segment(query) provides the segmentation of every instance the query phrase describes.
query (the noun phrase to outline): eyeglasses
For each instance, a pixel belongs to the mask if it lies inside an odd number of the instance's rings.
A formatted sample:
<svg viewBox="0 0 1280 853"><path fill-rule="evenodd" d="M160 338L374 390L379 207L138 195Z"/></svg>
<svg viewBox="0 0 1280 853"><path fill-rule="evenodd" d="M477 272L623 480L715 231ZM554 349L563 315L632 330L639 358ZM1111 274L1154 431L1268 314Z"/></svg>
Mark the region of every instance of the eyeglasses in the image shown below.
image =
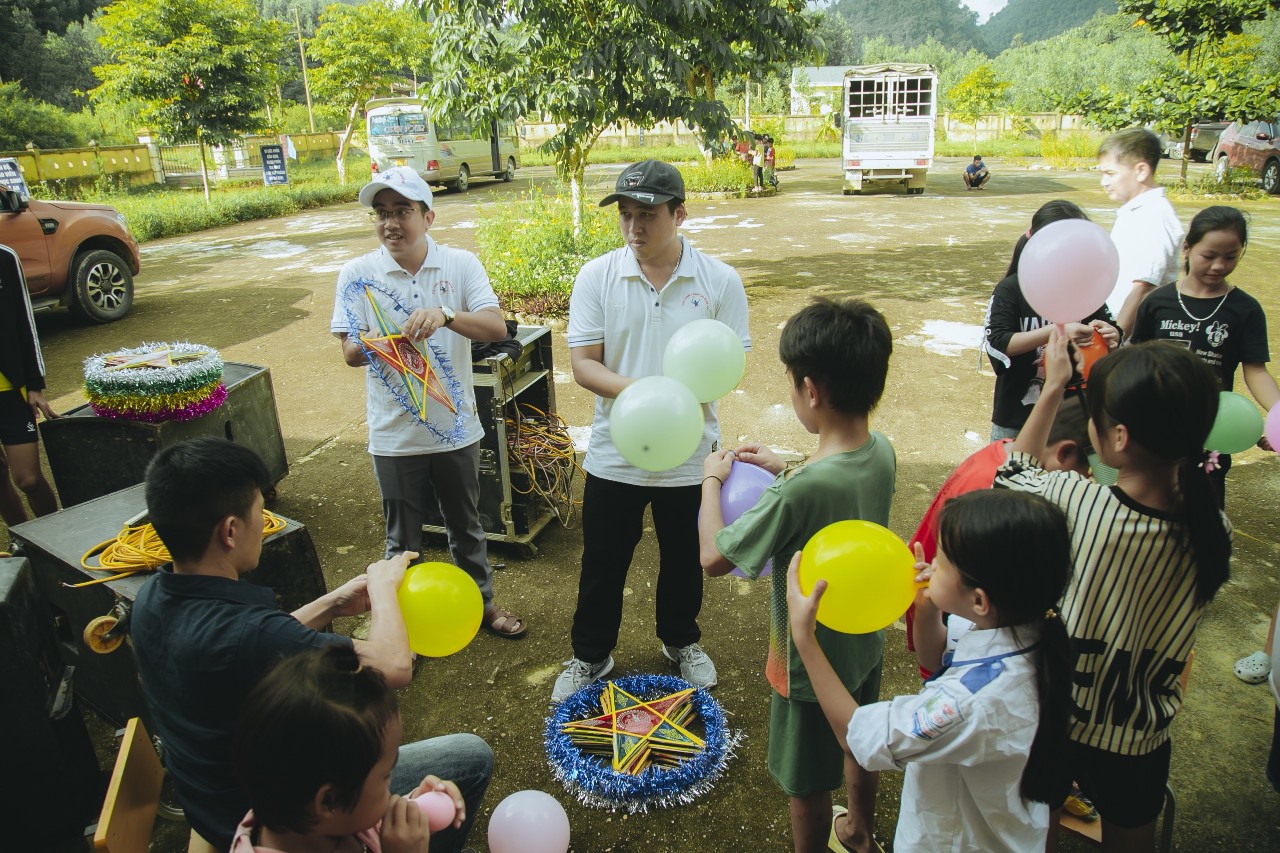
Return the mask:
<svg viewBox="0 0 1280 853"><path fill-rule="evenodd" d="M380 223L393 219L399 223L403 223L417 211L413 208L398 208L389 210L377 209L368 211L367 214L371 221Z"/></svg>

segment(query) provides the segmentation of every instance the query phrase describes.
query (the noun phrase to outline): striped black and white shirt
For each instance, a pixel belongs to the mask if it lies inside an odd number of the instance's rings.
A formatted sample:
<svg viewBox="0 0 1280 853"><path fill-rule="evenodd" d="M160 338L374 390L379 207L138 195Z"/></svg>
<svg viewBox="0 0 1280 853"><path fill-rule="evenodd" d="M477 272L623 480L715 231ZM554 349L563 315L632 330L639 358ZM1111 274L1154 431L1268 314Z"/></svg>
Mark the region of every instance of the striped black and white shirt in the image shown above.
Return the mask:
<svg viewBox="0 0 1280 853"><path fill-rule="evenodd" d="M1068 518L1074 556L1074 571L1060 609L1071 643L1072 684L1071 737L1078 743L1119 754L1144 755L1163 745L1169 737L1169 725L1183 701L1179 677L1189 658L1204 604L1197 602L1195 560L1186 529L1176 515L1140 505L1118 488L1101 485L1072 472L1044 472L1032 455L1013 452L997 474L994 486L1038 493L1061 508ZM1035 555L1027 555L1032 567Z"/></svg>

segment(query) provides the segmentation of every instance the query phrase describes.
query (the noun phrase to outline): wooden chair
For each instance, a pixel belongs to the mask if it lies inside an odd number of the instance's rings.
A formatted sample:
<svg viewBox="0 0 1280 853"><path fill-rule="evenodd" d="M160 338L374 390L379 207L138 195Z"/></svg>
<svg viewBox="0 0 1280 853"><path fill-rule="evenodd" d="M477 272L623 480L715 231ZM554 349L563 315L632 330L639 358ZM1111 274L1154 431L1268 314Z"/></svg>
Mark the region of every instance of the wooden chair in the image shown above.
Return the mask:
<svg viewBox="0 0 1280 853"><path fill-rule="evenodd" d="M1167 783L1165 789L1164 806L1161 813L1158 850L1162 853L1173 853L1173 830L1177 807L1176 797L1171 785ZM1101 844L1101 820L1088 822L1063 811L1059 823L1060 829L1078 837ZM1193 648L1187 662L1179 678L1184 696L1186 695L1191 668L1194 661L1195 653Z"/></svg>
<svg viewBox="0 0 1280 853"><path fill-rule="evenodd" d="M94 850L98 853L147 853L165 773L147 732L140 719L132 718L127 723L94 836Z"/></svg>

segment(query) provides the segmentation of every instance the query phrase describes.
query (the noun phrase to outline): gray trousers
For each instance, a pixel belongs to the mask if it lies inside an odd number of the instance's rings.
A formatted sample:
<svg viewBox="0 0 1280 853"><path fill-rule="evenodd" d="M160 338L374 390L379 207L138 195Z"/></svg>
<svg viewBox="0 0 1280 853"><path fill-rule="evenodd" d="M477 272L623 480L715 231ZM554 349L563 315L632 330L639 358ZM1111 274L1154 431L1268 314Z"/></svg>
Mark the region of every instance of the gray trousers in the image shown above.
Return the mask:
<svg viewBox="0 0 1280 853"><path fill-rule="evenodd" d="M386 526L386 557L406 551L421 552L423 528L431 502L436 502L446 528L452 561L475 580L488 608L493 598L492 569L487 559L487 543L478 512L479 481L478 472L480 442L467 447L443 452L410 456L372 456L374 471L380 489Z"/></svg>

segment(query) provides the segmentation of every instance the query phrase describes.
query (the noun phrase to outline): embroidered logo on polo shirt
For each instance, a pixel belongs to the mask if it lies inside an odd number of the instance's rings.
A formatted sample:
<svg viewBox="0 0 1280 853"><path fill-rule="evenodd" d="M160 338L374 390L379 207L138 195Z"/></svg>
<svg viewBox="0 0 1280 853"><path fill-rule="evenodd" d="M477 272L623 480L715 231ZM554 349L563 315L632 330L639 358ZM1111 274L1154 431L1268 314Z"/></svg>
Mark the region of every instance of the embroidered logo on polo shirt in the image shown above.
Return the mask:
<svg viewBox="0 0 1280 853"><path fill-rule="evenodd" d="M453 284L448 279L439 281L435 285L435 290L442 296L450 294L455 288Z"/></svg>
<svg viewBox="0 0 1280 853"><path fill-rule="evenodd" d="M698 308L703 307L709 304L709 298L704 294L695 292L687 294L683 299L681 303L682 307L689 307Z"/></svg>
<svg viewBox="0 0 1280 853"><path fill-rule="evenodd" d="M965 721L964 715L957 698L942 686L932 691L916 708L913 715L912 735L923 740L934 740L955 724Z"/></svg>

